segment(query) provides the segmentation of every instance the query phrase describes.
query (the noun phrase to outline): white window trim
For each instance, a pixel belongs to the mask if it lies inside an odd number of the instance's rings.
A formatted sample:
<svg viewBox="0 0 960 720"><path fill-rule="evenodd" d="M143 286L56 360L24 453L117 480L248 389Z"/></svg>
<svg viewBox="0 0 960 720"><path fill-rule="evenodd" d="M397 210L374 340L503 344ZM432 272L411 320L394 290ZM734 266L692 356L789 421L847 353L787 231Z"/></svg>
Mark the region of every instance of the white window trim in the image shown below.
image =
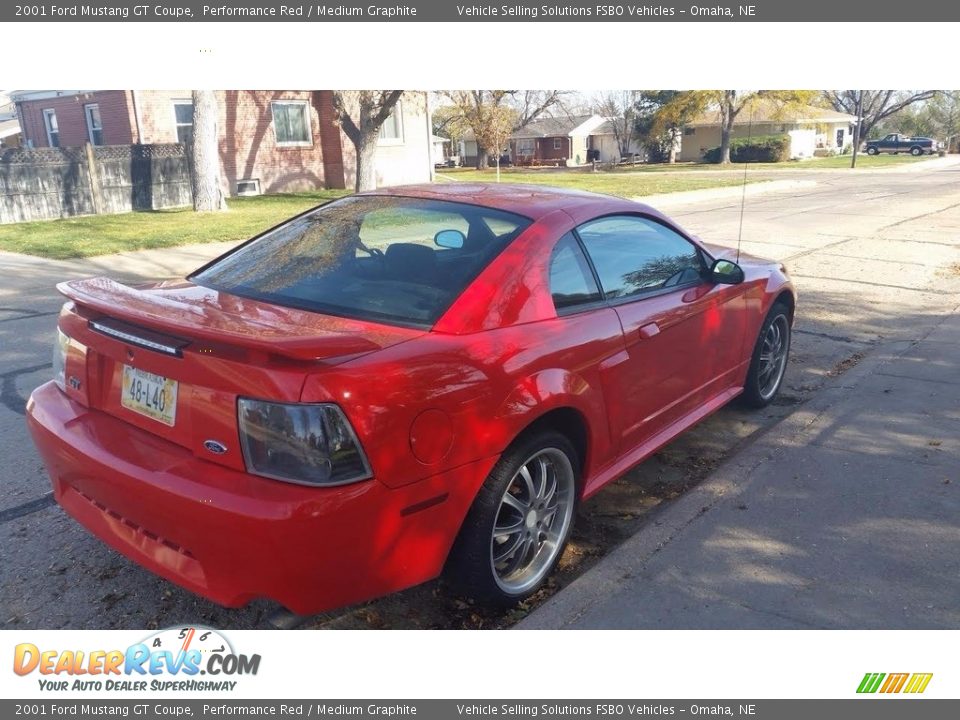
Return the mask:
<svg viewBox="0 0 960 720"><path fill-rule="evenodd" d="M56 110L52 108L48 108L46 109L42 109L42 114L49 147L54 147L53 138L52 140L53 133L49 119L51 116L56 120ZM56 132L59 146L59 127Z"/></svg>
<svg viewBox="0 0 960 720"><path fill-rule="evenodd" d="M312 124L312 117L309 108L309 104L307 100L291 99L279 99L271 102L271 122L274 132L275 141L278 147L312 147L314 134ZM275 108L277 104L284 105L299 105L305 108L307 123L308 141L281 141L277 134L277 126L275 118Z"/></svg>
<svg viewBox="0 0 960 720"><path fill-rule="evenodd" d="M380 138L378 133L378 146L400 146L405 144L405 131L403 114L402 109L402 100L396 103L391 114L396 117L398 129L398 138Z"/></svg>
<svg viewBox="0 0 960 720"><path fill-rule="evenodd" d="M558 137L554 137L553 142L553 150L562 150L563 148L562 142L562 138Z"/></svg>
<svg viewBox="0 0 960 720"><path fill-rule="evenodd" d="M91 110L95 109L99 112L99 103L90 103L84 105L84 114L87 130L88 139L91 145L96 145L94 138L94 130L92 122L92 115ZM99 129L101 136L101 143L103 139L102 114L100 117L100 125Z"/></svg>
<svg viewBox="0 0 960 720"><path fill-rule="evenodd" d="M176 106L181 105L188 105L193 106L193 102L192 98L173 98L171 101L171 110L173 126L172 143L180 143L178 130L181 124L177 121ZM193 119L191 115L191 128L193 125Z"/></svg>

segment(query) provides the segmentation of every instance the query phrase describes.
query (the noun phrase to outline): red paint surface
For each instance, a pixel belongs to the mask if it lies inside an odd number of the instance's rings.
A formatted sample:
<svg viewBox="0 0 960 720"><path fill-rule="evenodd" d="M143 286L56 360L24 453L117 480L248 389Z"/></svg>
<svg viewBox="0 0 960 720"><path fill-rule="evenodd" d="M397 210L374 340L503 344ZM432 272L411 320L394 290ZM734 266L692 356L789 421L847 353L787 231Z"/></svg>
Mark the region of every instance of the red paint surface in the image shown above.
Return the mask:
<svg viewBox="0 0 960 720"><path fill-rule="evenodd" d="M553 410L571 411L582 421L585 437L581 493L588 496L739 393L762 319L776 298L793 288L778 265L741 257L747 280L736 286L708 284L562 317L556 315L547 284L551 248L561 235L591 217L616 212L648 215L679 229L652 209L625 200L569 191L462 183L380 191L487 205L528 216L535 222L483 271L429 331L399 328L274 306L179 282L135 290L103 279L60 285L69 298L59 325L73 340L66 371L83 381L66 395L50 382L34 392L28 406L28 424L50 474L58 502L98 537L143 566L219 603L236 605L267 596L300 613L316 612L397 590L437 577L479 487L503 450L530 424ZM368 456L373 479L337 488L309 488L246 474L239 446L235 403L240 396L303 402L335 402L344 410ZM119 405L122 364L130 364L180 382L176 426L169 428ZM181 358L168 357L95 333L87 322L105 315L189 340ZM202 446L207 438L221 442L228 450L216 456Z"/></svg>

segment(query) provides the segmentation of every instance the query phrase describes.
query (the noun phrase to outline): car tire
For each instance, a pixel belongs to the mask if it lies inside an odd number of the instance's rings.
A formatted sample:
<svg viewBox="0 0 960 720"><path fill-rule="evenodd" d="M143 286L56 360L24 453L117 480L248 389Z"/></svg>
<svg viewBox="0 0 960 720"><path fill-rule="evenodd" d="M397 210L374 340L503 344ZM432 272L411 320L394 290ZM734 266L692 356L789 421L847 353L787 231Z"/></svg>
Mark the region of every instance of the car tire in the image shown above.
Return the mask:
<svg viewBox="0 0 960 720"><path fill-rule="evenodd" d="M910 151L911 155L916 157L920 156L924 153L923 152L922 148L918 147L913 147Z"/></svg>
<svg viewBox="0 0 960 720"><path fill-rule="evenodd" d="M879 150L877 148L873 147L868 147L867 150L867 154L873 156L877 155L879 154Z"/></svg>
<svg viewBox="0 0 960 720"><path fill-rule="evenodd" d="M775 398L782 384L789 356L791 337L790 311L786 304L778 301L773 306L764 320L755 345L742 396L742 401L747 407L762 408L770 404Z"/></svg>
<svg viewBox="0 0 960 720"><path fill-rule="evenodd" d="M509 607L528 597L540 589L557 565L571 533L579 495L579 457L570 440L559 432L548 430L522 436L504 452L475 498L452 549L445 568L445 580L454 592L488 606Z"/></svg>

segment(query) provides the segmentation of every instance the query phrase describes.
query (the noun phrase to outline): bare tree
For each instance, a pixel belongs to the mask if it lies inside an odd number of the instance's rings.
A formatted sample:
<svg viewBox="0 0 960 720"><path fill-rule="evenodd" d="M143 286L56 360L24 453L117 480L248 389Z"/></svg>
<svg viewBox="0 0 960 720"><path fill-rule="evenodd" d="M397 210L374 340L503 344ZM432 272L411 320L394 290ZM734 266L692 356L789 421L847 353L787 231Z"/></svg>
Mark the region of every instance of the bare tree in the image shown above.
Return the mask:
<svg viewBox="0 0 960 720"><path fill-rule="evenodd" d="M355 148L357 161L355 190L359 192L376 188L375 166L377 143L381 127L394 110L404 91L400 90L362 90L358 91L334 91L333 102L341 127Z"/></svg>
<svg viewBox="0 0 960 720"><path fill-rule="evenodd" d="M523 91L515 90L458 90L454 91L440 91L440 95L448 101L460 126L474 134L477 144L477 169L486 169L489 165L489 153L495 149L498 153L501 148L494 148L493 144L500 133L501 126L507 116L510 120L511 130L518 130L561 105L566 92L554 90Z"/></svg>
<svg viewBox="0 0 960 720"><path fill-rule="evenodd" d="M193 140L191 149L193 202L194 210L206 212L227 210L227 206L220 182L220 163L218 141L218 126L219 110L215 90L194 90L192 94L193 108Z"/></svg>
<svg viewBox="0 0 960 720"><path fill-rule="evenodd" d="M639 91L633 90L624 90L622 91L610 91L602 94L595 100L594 109L596 113L607 119L611 126L621 159L627 157L631 152L632 146L636 131L636 105Z"/></svg>
<svg viewBox="0 0 960 720"><path fill-rule="evenodd" d="M823 92L823 99L838 112L856 114L858 96L862 93L863 101L860 128L860 138L866 139L871 131L878 123L915 103L932 99L940 92L933 90L915 90L907 91L885 90L835 90Z"/></svg>

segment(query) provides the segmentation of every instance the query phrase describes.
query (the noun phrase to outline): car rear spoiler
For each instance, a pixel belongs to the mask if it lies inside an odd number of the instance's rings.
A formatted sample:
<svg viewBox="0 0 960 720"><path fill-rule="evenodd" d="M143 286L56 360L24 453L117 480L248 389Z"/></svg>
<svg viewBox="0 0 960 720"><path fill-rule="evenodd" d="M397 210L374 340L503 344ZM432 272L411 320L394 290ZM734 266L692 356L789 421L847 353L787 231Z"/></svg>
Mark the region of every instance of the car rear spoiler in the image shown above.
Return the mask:
<svg viewBox="0 0 960 720"><path fill-rule="evenodd" d="M222 305L186 297L181 288L161 288L137 289L106 278L94 278L57 284L57 290L78 305L109 317L189 341L203 341L234 346L303 361L342 360L371 352L421 334L424 331L379 325L371 332L371 324L356 322L365 327L351 331L349 326L355 322L337 318L332 324L330 317L318 313L282 307L234 296L238 306L236 311L225 310Z"/></svg>

